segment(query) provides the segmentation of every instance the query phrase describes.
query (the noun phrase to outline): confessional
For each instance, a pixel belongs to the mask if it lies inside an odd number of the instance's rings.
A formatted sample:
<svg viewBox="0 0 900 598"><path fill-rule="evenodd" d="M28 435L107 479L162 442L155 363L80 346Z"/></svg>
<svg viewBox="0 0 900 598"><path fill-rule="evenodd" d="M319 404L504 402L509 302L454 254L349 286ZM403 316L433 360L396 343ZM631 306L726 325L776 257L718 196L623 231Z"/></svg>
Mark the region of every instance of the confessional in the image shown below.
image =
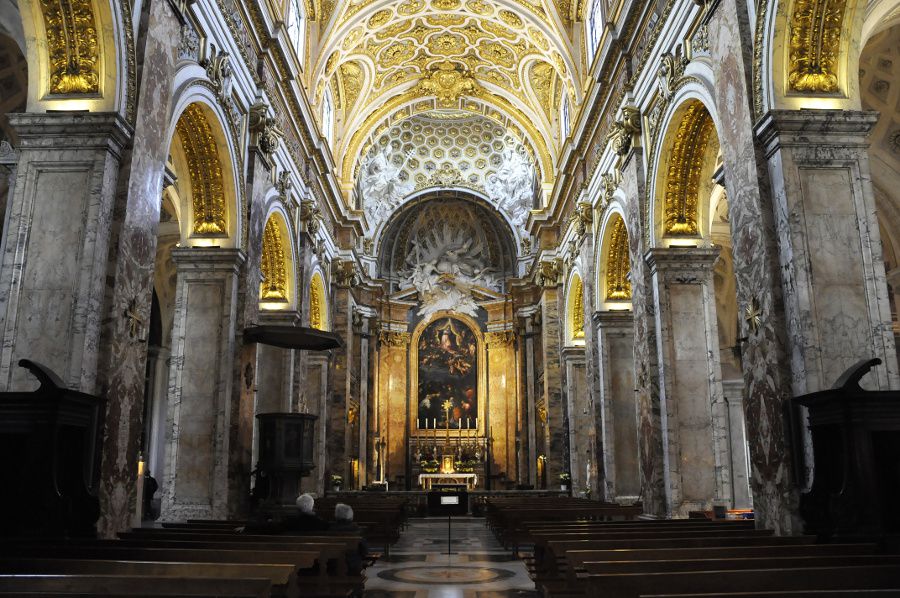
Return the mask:
<svg viewBox="0 0 900 598"><path fill-rule="evenodd" d="M796 406L808 409L808 423L813 445L813 482L809 490L801 496L800 511L806 523L808 533L816 533L823 537L873 537L900 533L900 511L896 504L900 494L900 391L866 391L858 383L872 367L881 363L880 359L862 360L850 368L838 379L834 388L793 398L795 421L801 421ZM802 455L802 437L795 433L794 456Z"/></svg>
<svg viewBox="0 0 900 598"><path fill-rule="evenodd" d="M46 366L24 359L17 363L27 369L41 384L34 392L0 392L0 477L3 487L0 497L0 511L3 515L3 535L70 536L93 536L99 513L98 496L101 432L104 401L99 397L67 389L58 376Z"/></svg>

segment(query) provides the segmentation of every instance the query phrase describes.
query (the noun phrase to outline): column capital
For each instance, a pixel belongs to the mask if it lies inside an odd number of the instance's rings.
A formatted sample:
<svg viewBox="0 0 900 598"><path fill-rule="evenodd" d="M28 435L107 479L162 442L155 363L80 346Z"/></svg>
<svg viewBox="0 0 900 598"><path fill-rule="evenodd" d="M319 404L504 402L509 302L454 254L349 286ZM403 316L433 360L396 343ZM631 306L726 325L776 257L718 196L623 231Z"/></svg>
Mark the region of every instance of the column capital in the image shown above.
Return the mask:
<svg viewBox="0 0 900 598"><path fill-rule="evenodd" d="M259 315L259 323L267 325L277 325L300 326L301 318L300 313L296 310L260 310Z"/></svg>
<svg viewBox="0 0 900 598"><path fill-rule="evenodd" d="M172 250L172 259L178 270L185 270L189 269L209 271L231 271L236 274L240 267L246 260L246 256L242 250L234 248L196 247L180 247Z"/></svg>
<svg viewBox="0 0 900 598"><path fill-rule="evenodd" d="M580 363L584 364L586 357L586 349L585 345L566 345L561 348L560 352L565 362Z"/></svg>
<svg viewBox="0 0 900 598"><path fill-rule="evenodd" d="M605 310L593 312L591 316L593 321L598 328L605 329L628 328L633 327L634 318L632 310Z"/></svg>
<svg viewBox="0 0 900 598"><path fill-rule="evenodd" d="M806 109L802 110L771 110L756 125L755 132L765 148L767 157L782 147L798 146L835 145L845 146L852 145L868 146L868 135L878 119L878 113L874 111L862 111Z"/></svg>
<svg viewBox="0 0 900 598"><path fill-rule="evenodd" d="M710 273L721 249L717 247L702 248L680 247L669 247L667 248L653 248L646 252L644 259L649 266L651 275L660 272L685 273L697 273L698 270L706 274Z"/></svg>
<svg viewBox="0 0 900 598"><path fill-rule="evenodd" d="M15 129L20 142L20 150L63 150L106 149L119 156L133 136L133 128L119 113L46 112L48 113L10 113L8 116L10 123Z"/></svg>

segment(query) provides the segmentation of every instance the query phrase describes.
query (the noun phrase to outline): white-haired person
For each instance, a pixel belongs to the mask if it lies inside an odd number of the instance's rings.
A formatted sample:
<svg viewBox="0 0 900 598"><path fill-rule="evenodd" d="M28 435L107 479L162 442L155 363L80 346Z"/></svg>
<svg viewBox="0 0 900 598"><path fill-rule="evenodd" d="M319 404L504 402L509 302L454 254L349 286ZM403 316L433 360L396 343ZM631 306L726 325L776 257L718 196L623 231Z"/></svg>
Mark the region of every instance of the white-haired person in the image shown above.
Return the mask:
<svg viewBox="0 0 900 598"><path fill-rule="evenodd" d="M296 512L283 517L271 517L261 521L257 520L249 522L237 530L251 534L292 534L324 531L329 529L329 523L315 514L314 505L314 499L308 492L298 496L295 502L297 508Z"/></svg>
<svg viewBox="0 0 900 598"><path fill-rule="evenodd" d="M347 551L346 554L348 568L351 574L357 574L361 572L363 568L363 563L368 554L368 547L366 542L362 535L362 530L354 523L354 513L351 506L343 503L335 504L334 519L329 530L341 532L352 532L361 536L357 551Z"/></svg>

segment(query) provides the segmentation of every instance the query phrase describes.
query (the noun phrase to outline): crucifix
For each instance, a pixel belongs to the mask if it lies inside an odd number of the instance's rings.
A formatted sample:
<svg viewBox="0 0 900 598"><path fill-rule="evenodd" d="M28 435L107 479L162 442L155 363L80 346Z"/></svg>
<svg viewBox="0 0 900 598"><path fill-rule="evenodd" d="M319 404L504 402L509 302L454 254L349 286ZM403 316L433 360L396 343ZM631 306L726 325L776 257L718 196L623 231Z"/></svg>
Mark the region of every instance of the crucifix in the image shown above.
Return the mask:
<svg viewBox="0 0 900 598"><path fill-rule="evenodd" d="M135 338L143 327L144 323L143 319L138 315L136 307L136 299L132 299L123 313L124 318L128 320L129 338Z"/></svg>

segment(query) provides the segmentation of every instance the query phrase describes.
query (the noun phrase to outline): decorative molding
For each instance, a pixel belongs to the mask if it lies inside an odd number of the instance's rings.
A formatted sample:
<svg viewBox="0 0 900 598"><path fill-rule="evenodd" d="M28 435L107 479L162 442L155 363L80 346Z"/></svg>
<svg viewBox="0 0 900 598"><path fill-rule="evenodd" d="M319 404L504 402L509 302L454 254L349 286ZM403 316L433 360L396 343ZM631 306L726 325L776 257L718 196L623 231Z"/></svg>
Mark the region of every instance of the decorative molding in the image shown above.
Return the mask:
<svg viewBox="0 0 900 598"><path fill-rule="evenodd" d="M547 288L552 288L559 285L559 280L562 273L562 266L561 261L557 258L548 260L544 260L539 263L538 269L536 275L536 281L538 285Z"/></svg>
<svg viewBox="0 0 900 598"><path fill-rule="evenodd" d="M188 106L179 119L176 126L188 164L193 212L193 233L201 235L226 235L226 207L222 169L216 141L202 108L196 103Z"/></svg>
<svg viewBox="0 0 900 598"><path fill-rule="evenodd" d="M789 69L788 82L791 91L806 93L835 93L839 91L838 74L842 30L847 0L794 0L790 21L789 50Z"/></svg>
<svg viewBox="0 0 900 598"><path fill-rule="evenodd" d="M263 278L261 283L260 300L268 302L287 302L288 298L287 291L287 273L284 246L284 241L281 228L276 220L277 216L272 215L268 220L264 229L262 254L260 267Z"/></svg>
<svg viewBox="0 0 900 598"><path fill-rule="evenodd" d="M309 324L311 328L324 331L328 330L327 305L324 282L319 272L315 272L310 282L309 303Z"/></svg>
<svg viewBox="0 0 900 598"><path fill-rule="evenodd" d="M606 264L606 300L611 301L627 301L632 299L632 290L629 278L630 269L630 260L628 234L623 218L615 215L609 239L609 246Z"/></svg>
<svg viewBox="0 0 900 598"><path fill-rule="evenodd" d="M670 53L666 53L661 56L659 68L657 70L658 87L661 97L667 101L672 97L678 80L683 76L685 68L689 61L682 56Z"/></svg>
<svg viewBox="0 0 900 598"><path fill-rule="evenodd" d="M358 278L355 268L355 263L351 260L337 260L332 265L332 273L334 284L343 287L348 287L353 285L358 279Z"/></svg>
<svg viewBox="0 0 900 598"><path fill-rule="evenodd" d="M319 229L321 214L321 210L314 200L303 200L300 204L300 211L299 215L300 221L307 233L311 236L315 236Z"/></svg>
<svg viewBox="0 0 900 598"><path fill-rule="evenodd" d="M431 69L418 84L417 90L422 96L436 95L438 106L445 108L453 107L463 95L479 95L480 86L473 76L467 69L460 67L449 61L443 61L435 68Z"/></svg>
<svg viewBox="0 0 900 598"><path fill-rule="evenodd" d="M622 120L615 121L612 125L606 139L612 144L613 151L619 156L623 156L627 155L631 148L633 143L634 136L641 132L640 112L637 108L626 106L622 108Z"/></svg>
<svg viewBox="0 0 900 598"><path fill-rule="evenodd" d="M65 95L72 94L100 94L100 40L98 36L98 27L91 0L39 0L45 29L49 66L49 93Z"/></svg>
<svg viewBox="0 0 900 598"><path fill-rule="evenodd" d="M269 106L263 99L260 91L256 100L249 110L248 127L251 134L250 143L258 148L269 161L277 150L284 135L283 131L278 127L276 118L268 115Z"/></svg>
<svg viewBox="0 0 900 598"><path fill-rule="evenodd" d="M512 345L515 341L515 333L511 330L503 330L505 331L489 332L485 333L485 342L488 348L500 348Z"/></svg>
<svg viewBox="0 0 900 598"><path fill-rule="evenodd" d="M710 115L701 102L693 101L687 109L677 129L669 157L664 196L664 233L668 235L699 235L698 208L698 193L703 155L714 131L714 124Z"/></svg>
<svg viewBox="0 0 900 598"><path fill-rule="evenodd" d="M393 347L406 347L409 345L411 337L410 333L406 332L401 332L381 330L378 336L379 343L384 346Z"/></svg>

